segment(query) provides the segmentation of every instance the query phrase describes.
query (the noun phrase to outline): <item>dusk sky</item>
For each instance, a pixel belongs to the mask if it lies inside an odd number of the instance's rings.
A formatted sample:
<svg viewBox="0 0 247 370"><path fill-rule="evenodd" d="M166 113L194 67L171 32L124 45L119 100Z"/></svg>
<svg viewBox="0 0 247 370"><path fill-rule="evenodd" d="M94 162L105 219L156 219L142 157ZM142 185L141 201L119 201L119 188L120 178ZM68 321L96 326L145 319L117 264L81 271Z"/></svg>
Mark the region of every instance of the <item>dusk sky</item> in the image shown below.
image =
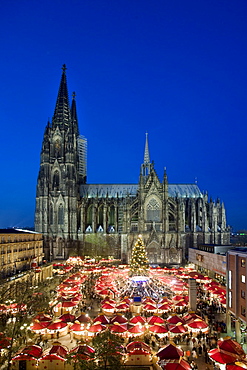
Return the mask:
<svg viewBox="0 0 247 370"><path fill-rule="evenodd" d="M88 183L137 183L144 154L145 135L148 131L150 155L160 180L166 166L169 183L198 183L199 188L215 200L219 197L225 204L228 224L236 230L247 229L247 168L246 153L247 139L247 0L115 0L42 0L10 0L1 3L0 27L1 41L1 84L0 88L1 126L0 164L1 177L0 188L0 228L34 226L34 216L36 185L40 161L40 154L44 131L47 122L53 115L62 71L61 66L66 63L69 95L75 90L80 133L88 139Z"/></svg>

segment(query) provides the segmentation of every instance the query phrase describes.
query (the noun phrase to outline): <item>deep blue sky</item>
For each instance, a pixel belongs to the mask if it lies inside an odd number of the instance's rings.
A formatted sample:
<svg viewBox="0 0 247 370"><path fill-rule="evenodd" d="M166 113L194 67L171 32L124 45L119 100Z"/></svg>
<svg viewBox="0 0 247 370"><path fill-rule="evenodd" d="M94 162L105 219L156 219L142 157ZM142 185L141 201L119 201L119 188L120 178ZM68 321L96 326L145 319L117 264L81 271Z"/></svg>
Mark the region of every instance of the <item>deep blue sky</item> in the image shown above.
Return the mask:
<svg viewBox="0 0 247 370"><path fill-rule="evenodd" d="M218 196L225 204L227 212L227 223L237 229L247 228L247 167L246 163L247 107L247 0L173 0L77 0L28 1L10 0L1 4L0 26L1 52L1 85L0 90L1 122L0 169L1 173L0 192L0 227L33 225L36 187L42 139L47 120L53 115L61 74L61 65L66 63L69 93L76 91L80 131L88 140L88 183L137 183L144 152L145 132L149 133L150 154L159 177L163 177L163 168L167 167L168 181L172 183L193 183L197 177L199 187L215 200Z"/></svg>

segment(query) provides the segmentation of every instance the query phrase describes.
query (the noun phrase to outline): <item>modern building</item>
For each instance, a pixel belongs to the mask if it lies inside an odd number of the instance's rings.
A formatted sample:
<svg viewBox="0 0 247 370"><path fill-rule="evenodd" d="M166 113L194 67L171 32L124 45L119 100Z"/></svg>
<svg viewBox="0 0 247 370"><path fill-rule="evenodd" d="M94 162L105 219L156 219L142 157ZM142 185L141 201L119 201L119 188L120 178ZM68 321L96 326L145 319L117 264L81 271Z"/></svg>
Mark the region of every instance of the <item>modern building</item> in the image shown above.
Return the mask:
<svg viewBox="0 0 247 370"><path fill-rule="evenodd" d="M247 317L247 247L237 248L228 252L227 257L227 324L227 330L229 334L234 327L237 341L240 343L246 343Z"/></svg>
<svg viewBox="0 0 247 370"><path fill-rule="evenodd" d="M235 248L234 246L228 245L223 245L203 244L205 245L200 245L195 248L189 248L188 261L195 266L196 270L204 274L225 284L226 284L227 272L227 252Z"/></svg>
<svg viewBox="0 0 247 370"><path fill-rule="evenodd" d="M71 108L69 103L66 74L66 68L64 65L52 123L48 122L45 131L42 145L40 167L37 184L35 220L35 230L44 235L44 251L47 259L63 259L74 254L93 256L111 256L121 259L125 264L129 260L132 247L140 233L145 243L150 263L177 265L187 260L189 247L205 243L228 244L230 234L226 224L226 218L224 204L219 201L208 200L207 194L203 194L196 183L190 184L170 184L166 172L159 178L150 159L147 133L146 138L143 162L140 167L140 174L137 174L137 182L132 184L91 184L87 182L86 165L86 154L87 142L85 138L80 136L76 110L75 93L73 95Z"/></svg>

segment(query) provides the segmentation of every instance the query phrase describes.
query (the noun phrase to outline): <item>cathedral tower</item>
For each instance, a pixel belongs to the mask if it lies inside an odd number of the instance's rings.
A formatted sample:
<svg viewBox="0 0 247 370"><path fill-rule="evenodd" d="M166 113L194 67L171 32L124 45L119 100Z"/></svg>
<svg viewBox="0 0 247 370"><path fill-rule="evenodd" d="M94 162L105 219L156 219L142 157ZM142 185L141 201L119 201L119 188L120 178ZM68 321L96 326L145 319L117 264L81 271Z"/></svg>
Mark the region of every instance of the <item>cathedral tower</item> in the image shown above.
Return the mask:
<svg viewBox="0 0 247 370"><path fill-rule="evenodd" d="M79 132L75 99L75 94L73 94L72 105L70 109L69 103L66 73L66 66L64 65L54 113L51 125L48 121L44 135L41 152L40 167L37 184L36 197L35 226L36 231L43 233L44 237L45 258L53 259L54 256L62 258L66 258L70 248L75 247L78 231L78 217L79 185L86 182L86 139L79 136Z"/></svg>

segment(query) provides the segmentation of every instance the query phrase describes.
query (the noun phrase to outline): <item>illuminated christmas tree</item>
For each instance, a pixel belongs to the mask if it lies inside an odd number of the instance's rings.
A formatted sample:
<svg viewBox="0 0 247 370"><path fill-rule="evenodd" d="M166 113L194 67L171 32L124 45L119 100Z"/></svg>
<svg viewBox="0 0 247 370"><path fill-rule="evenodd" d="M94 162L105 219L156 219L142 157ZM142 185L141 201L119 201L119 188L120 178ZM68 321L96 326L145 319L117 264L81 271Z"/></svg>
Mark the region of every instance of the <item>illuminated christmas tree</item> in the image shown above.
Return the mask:
<svg viewBox="0 0 247 370"><path fill-rule="evenodd" d="M147 253L141 236L140 234L132 250L131 262L130 264L131 274L132 276L136 276L147 275L147 271L149 267L149 262L147 257Z"/></svg>

